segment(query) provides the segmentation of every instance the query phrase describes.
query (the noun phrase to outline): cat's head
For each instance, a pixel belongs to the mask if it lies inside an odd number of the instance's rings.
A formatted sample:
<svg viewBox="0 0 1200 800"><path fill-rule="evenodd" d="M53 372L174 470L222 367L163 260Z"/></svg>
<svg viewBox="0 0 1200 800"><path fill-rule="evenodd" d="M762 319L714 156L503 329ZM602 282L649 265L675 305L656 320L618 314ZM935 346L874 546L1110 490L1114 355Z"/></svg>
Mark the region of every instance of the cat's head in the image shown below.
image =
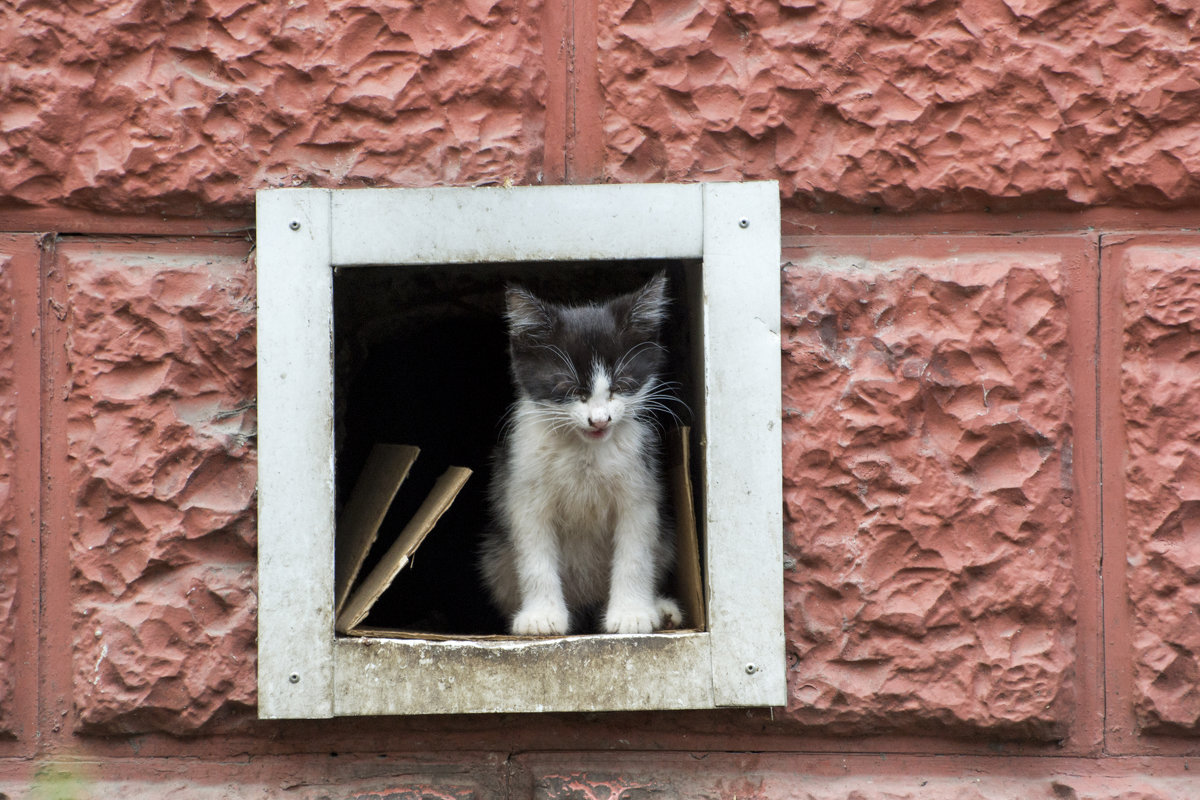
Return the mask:
<svg viewBox="0 0 1200 800"><path fill-rule="evenodd" d="M606 441L623 420L645 407L661 387L659 376L665 363L665 352L658 339L666 313L666 273L659 273L640 289L604 302L579 306L562 306L544 301L522 287L509 285L506 296L512 373L519 395L534 402L552 424L590 441Z"/></svg>

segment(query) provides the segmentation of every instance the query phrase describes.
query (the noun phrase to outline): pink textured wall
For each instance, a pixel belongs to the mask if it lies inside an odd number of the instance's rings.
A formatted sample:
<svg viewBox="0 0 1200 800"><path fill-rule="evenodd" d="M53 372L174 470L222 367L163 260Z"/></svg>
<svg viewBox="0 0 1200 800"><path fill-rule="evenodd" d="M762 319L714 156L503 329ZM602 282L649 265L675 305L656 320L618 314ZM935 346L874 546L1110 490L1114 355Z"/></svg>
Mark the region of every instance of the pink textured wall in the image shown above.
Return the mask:
<svg viewBox="0 0 1200 800"><path fill-rule="evenodd" d="M367 4L338 0L265 6L221 0L201 4L116 0L79 4L35 0L0 9L0 59L8 68L0 87L0 204L51 205L124 213L159 212L175 215L245 213L256 188L265 186L533 182L540 169L545 80L537 31L538 5L505 1Z"/></svg>
<svg viewBox="0 0 1200 800"><path fill-rule="evenodd" d="M1019 251L981 238L943 243L820 238L789 254L783 272L786 551L794 564L788 571L788 637L794 656L791 713L808 722L864 732L890 727L983 728L1038 738L1062 739L1071 716L1075 597L1072 540L1086 532L1074 524L1072 393L1067 373L1069 326L1089 323L1069 316L1066 263L1083 255L1083 241L1027 242Z"/></svg>
<svg viewBox="0 0 1200 800"><path fill-rule="evenodd" d="M1200 422L1195 411L1197 353L1200 345L1200 242L1133 242L1113 250L1114 261L1124 276L1124 351L1121 390L1126 435L1125 466L1128 519L1128 571L1133 624L1135 703L1139 725L1149 730L1200 733L1200 517Z"/></svg>
<svg viewBox="0 0 1200 800"><path fill-rule="evenodd" d="M245 243L144 247L101 240L61 247L58 253L70 289L64 322L71 382L67 399L67 441L75 520L71 552L75 638L75 707L84 728L125 732L145 730L192 731L253 705L255 694L254 489L255 288Z"/></svg>
<svg viewBox="0 0 1200 800"><path fill-rule="evenodd" d="M109 0L81 5L34 0L0 9L0 58L9 68L0 90L0 198L3 204L180 214L241 212L258 186L534 182L561 171L557 153L543 154L546 141L563 141L546 116L564 116L567 140L594 149L585 178L630 181L779 178L786 203L811 209L877 207L900 211L1088 206L1182 207L1200 200L1200 154L1195 121L1200 115L1200 10L1186 0L932 3L916 0L876 2L591 0L565 12L510 0L384 4L320 0L270 8L221 0L200 5Z"/></svg>
<svg viewBox="0 0 1200 800"><path fill-rule="evenodd" d="M1200 104L1200 9L1185 0L1134 2L1022 2L995 0L949 3L898 0L847 2L745 0L686 2L600 0L600 76L604 87L605 175L619 181L762 178L780 179L784 199L810 209L877 206L900 211L965 209L1109 204L1166 207L1200 199L1200 145L1195 136Z"/></svg>
<svg viewBox="0 0 1200 800"><path fill-rule="evenodd" d="M531 759L535 771L546 775L535 781L533 797L543 800L607 800L611 798L673 797L754 800L789 798L796 800L1065 800L1184 800L1195 796L1196 782L1186 778L1110 774L1102 776L1064 775L1049 779L977 763L962 770L925 764L901 757L875 761L850 759L837 765L793 756L750 754L714 754L704 759L676 755L626 758L602 756L578 760L573 768L565 768L560 759L542 756ZM869 783L863 780L862 773L882 767Z"/></svg>
<svg viewBox="0 0 1200 800"><path fill-rule="evenodd" d="M0 733L11 733L14 712L15 624L15 607L18 581L17 558L18 541L15 498L13 494L13 476L16 469L15 449L17 445L15 363L13 348L13 311L15 300L11 278L12 258L0 248Z"/></svg>
<svg viewBox="0 0 1200 800"><path fill-rule="evenodd" d="M1200 9L1183 0L782 0L578 0L565 4L485 0L386 3L308 0L282 3L29 0L0 5L0 434L0 795L12 797L580 798L623 797L1187 800L1200 796L1193 760L1200 752L1200 569L1195 538L1200 260ZM785 213L781 270L788 707L695 713L371 719L265 723L255 719L255 324L252 194L261 187L695 180L778 179Z"/></svg>

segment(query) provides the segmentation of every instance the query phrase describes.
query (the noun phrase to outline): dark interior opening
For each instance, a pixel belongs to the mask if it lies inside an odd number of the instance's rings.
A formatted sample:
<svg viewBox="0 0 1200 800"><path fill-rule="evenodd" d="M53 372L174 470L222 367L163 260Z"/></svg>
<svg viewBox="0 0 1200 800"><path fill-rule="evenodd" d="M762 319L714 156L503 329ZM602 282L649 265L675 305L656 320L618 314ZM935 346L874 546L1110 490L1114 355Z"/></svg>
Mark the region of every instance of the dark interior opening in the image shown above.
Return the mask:
<svg viewBox="0 0 1200 800"><path fill-rule="evenodd" d="M659 270L667 270L672 304L663 337L669 353L669 379L680 383L675 410L684 425L692 425L700 410L702 381L695 366L699 363L699 262L647 260L639 261L448 265L340 268L334 275L334 317L337 508L341 511L374 443L415 444L422 452L391 507L358 577L369 574L447 466L464 466L475 471L461 493L362 624L368 628L450 635L506 634L505 622L491 606L477 570L479 541L488 523L487 493L493 452L514 394L508 372L507 337L503 316L505 283L519 283L545 299L562 304L600 301L638 288ZM692 460L692 485L700 487L700 457ZM697 453L698 432L693 431L693 453Z"/></svg>

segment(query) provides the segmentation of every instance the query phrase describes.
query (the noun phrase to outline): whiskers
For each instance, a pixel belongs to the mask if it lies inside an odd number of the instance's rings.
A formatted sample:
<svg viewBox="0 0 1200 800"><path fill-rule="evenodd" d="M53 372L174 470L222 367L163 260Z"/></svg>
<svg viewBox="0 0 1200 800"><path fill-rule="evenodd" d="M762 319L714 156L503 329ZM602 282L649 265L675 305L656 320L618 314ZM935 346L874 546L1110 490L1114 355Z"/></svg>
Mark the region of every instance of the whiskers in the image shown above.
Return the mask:
<svg viewBox="0 0 1200 800"><path fill-rule="evenodd" d="M666 431L665 420L670 418L677 427L685 424L679 412L672 406L677 406L690 417L692 409L675 393L682 387L679 382L653 379L645 384L639 392L632 397L630 410L633 415L652 424L663 435Z"/></svg>
<svg viewBox="0 0 1200 800"><path fill-rule="evenodd" d="M624 395L624 412L617 409L611 423L616 432L631 424L653 430L660 436L665 434L671 426L684 426L692 413L688 405L678 397L679 383L652 378L633 394ZM536 430L555 436L568 436L587 431L586 412L578 401L566 404L523 396L509 407L499 422L500 440L508 440L520 429Z"/></svg>
<svg viewBox="0 0 1200 800"><path fill-rule="evenodd" d="M649 349L656 349L664 353L666 352L665 347L658 343L653 341L642 341L629 348L618 360L613 370L614 375L623 373L631 360L639 354L642 350Z"/></svg>
<svg viewBox="0 0 1200 800"><path fill-rule="evenodd" d="M556 434L567 432L576 427L576 423L564 409L556 404L539 402L528 398L523 398L518 400L509 407L502 419L500 433L501 440L507 438L519 423L534 423Z"/></svg>

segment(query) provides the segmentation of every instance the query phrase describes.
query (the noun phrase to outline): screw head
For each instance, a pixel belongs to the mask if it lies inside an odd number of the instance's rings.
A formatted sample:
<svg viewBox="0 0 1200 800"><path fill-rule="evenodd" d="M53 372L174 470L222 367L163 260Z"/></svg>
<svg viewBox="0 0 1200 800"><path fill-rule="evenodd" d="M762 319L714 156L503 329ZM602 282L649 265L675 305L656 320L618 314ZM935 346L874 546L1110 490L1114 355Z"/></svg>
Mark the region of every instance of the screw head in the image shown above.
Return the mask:
<svg viewBox="0 0 1200 800"><path fill-rule="evenodd" d="M750 221L746 218L741 218L738 223L739 227L744 229L749 227Z"/></svg>
<svg viewBox="0 0 1200 800"><path fill-rule="evenodd" d="M293 231L299 230L302 224L297 220L292 220L289 224L289 228Z"/></svg>
<svg viewBox="0 0 1200 800"><path fill-rule="evenodd" d="M289 675L289 682L293 684L297 684L300 680L300 675L294 672Z"/></svg>
<svg viewBox="0 0 1200 800"><path fill-rule="evenodd" d="M747 663L745 667L746 673L751 675L757 673L758 669L757 665L753 663Z"/></svg>

